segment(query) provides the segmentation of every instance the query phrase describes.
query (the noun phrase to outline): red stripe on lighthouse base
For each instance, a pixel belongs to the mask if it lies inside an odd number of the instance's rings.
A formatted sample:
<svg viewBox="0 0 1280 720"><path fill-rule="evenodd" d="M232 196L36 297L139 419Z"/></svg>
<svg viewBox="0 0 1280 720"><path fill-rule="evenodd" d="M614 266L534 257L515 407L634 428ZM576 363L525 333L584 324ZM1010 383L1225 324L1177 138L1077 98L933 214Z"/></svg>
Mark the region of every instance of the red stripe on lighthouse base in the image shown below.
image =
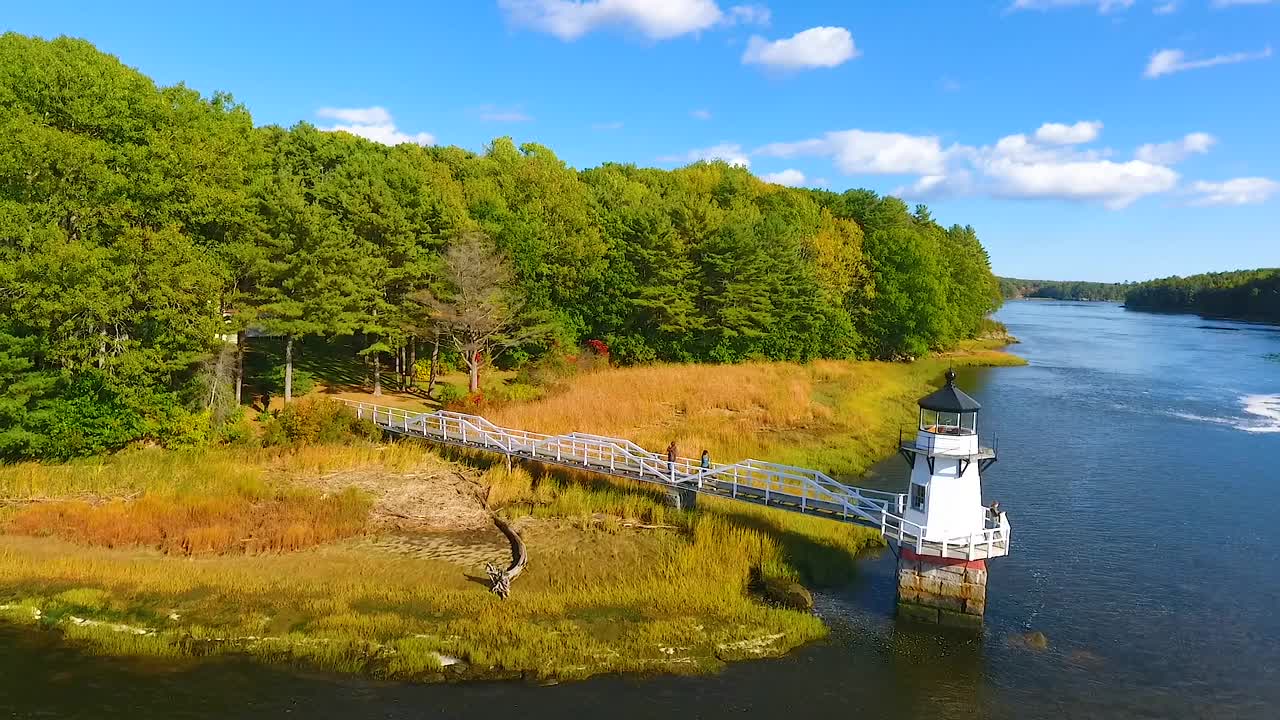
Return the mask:
<svg viewBox="0 0 1280 720"><path fill-rule="evenodd" d="M943 558L938 556L918 554L908 547L901 547L901 560L919 561L942 567L958 567L966 569L986 570L985 560L981 559L969 561L957 558Z"/></svg>

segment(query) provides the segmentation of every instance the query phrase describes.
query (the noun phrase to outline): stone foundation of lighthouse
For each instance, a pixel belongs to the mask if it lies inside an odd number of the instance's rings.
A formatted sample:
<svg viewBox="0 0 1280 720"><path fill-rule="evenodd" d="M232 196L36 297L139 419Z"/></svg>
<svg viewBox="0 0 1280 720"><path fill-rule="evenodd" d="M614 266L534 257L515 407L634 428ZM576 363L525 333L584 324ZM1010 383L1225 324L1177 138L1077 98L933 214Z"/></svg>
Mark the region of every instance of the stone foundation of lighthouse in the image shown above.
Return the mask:
<svg viewBox="0 0 1280 720"><path fill-rule="evenodd" d="M903 620L970 629L981 629L985 610L987 575L985 560L946 559L934 556L919 555L905 546L900 552L898 560L898 581L897 616Z"/></svg>

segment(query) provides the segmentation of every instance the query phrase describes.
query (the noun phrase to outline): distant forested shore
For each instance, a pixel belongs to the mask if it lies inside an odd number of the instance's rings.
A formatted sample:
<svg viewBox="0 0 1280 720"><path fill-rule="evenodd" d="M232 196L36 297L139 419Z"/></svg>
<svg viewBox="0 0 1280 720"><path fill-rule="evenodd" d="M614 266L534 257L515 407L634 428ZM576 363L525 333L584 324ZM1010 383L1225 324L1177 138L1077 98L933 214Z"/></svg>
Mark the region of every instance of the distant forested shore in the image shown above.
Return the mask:
<svg viewBox="0 0 1280 720"><path fill-rule="evenodd" d="M1113 283L1029 280L1000 277L998 281L1002 297L1006 299L1032 298L1083 301L1103 301L1122 302L1129 309L1169 312L1188 312L1220 317L1280 322L1280 269L1257 269L1199 274L1185 277L1175 276L1141 282Z"/></svg>
<svg viewBox="0 0 1280 720"><path fill-rule="evenodd" d="M1067 281L1033 280L1001 277L997 279L1003 299L1035 298L1080 301L1112 301L1116 302L1124 300L1126 291L1134 285L1130 283L1106 283L1082 281Z"/></svg>
<svg viewBox="0 0 1280 720"><path fill-rule="evenodd" d="M1193 312L1212 316L1273 322L1280 322L1280 269L1273 268L1199 274L1185 277L1176 276L1140 283L1128 289L1124 298L1125 306L1132 309L1173 312Z"/></svg>
<svg viewBox="0 0 1280 720"><path fill-rule="evenodd" d="M573 169L542 145L498 138L481 151L407 143L391 146L309 125L256 126L248 111L224 93L205 96L183 85L164 87L81 39L41 39L8 32L0 37L0 460L93 454L141 443L197 445L222 439L243 415L244 354L266 337L285 348L278 373L284 400L292 397L295 359L315 342L343 341L354 382L366 382L376 395L383 370L394 367L403 380L422 356L467 366L475 394L482 366L513 368L590 351L622 363L915 357L985 333L1002 298L974 227L936 223L927 208L861 189L840 193L782 187L719 161L666 170L611 163L583 170Z"/></svg>

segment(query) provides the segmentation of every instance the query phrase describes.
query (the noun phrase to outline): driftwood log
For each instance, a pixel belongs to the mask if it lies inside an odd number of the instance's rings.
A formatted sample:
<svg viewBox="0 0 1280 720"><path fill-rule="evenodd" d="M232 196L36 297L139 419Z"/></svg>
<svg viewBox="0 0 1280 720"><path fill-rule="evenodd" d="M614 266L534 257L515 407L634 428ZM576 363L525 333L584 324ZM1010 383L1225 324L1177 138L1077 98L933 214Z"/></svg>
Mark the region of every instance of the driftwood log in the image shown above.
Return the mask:
<svg viewBox="0 0 1280 720"><path fill-rule="evenodd" d="M528 556L526 547L519 535L505 520L495 513L492 517L495 524L508 540L511 546L512 558L512 564L505 570L500 569L492 563L486 563L486 570L491 583L491 591L505 600L509 595L511 584L523 571L528 561Z"/></svg>

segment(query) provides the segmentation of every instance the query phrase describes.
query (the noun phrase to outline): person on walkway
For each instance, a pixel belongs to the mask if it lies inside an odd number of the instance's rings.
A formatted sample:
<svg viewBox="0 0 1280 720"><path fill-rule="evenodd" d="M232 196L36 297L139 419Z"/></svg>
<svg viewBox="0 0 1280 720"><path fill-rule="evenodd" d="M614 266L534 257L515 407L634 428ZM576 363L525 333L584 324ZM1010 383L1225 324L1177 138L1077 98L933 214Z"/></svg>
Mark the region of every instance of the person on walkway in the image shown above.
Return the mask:
<svg viewBox="0 0 1280 720"><path fill-rule="evenodd" d="M666 451L669 468L669 472L673 481L675 478L675 467L678 454L678 450L676 442L673 440L668 446Z"/></svg>
<svg viewBox="0 0 1280 720"><path fill-rule="evenodd" d="M1001 521L1002 512L999 501L993 501L991 504L989 509L992 516L997 525L999 525Z"/></svg>
<svg viewBox="0 0 1280 720"><path fill-rule="evenodd" d="M702 451L700 465L703 471L709 470L711 466L710 456L708 450L705 449Z"/></svg>

